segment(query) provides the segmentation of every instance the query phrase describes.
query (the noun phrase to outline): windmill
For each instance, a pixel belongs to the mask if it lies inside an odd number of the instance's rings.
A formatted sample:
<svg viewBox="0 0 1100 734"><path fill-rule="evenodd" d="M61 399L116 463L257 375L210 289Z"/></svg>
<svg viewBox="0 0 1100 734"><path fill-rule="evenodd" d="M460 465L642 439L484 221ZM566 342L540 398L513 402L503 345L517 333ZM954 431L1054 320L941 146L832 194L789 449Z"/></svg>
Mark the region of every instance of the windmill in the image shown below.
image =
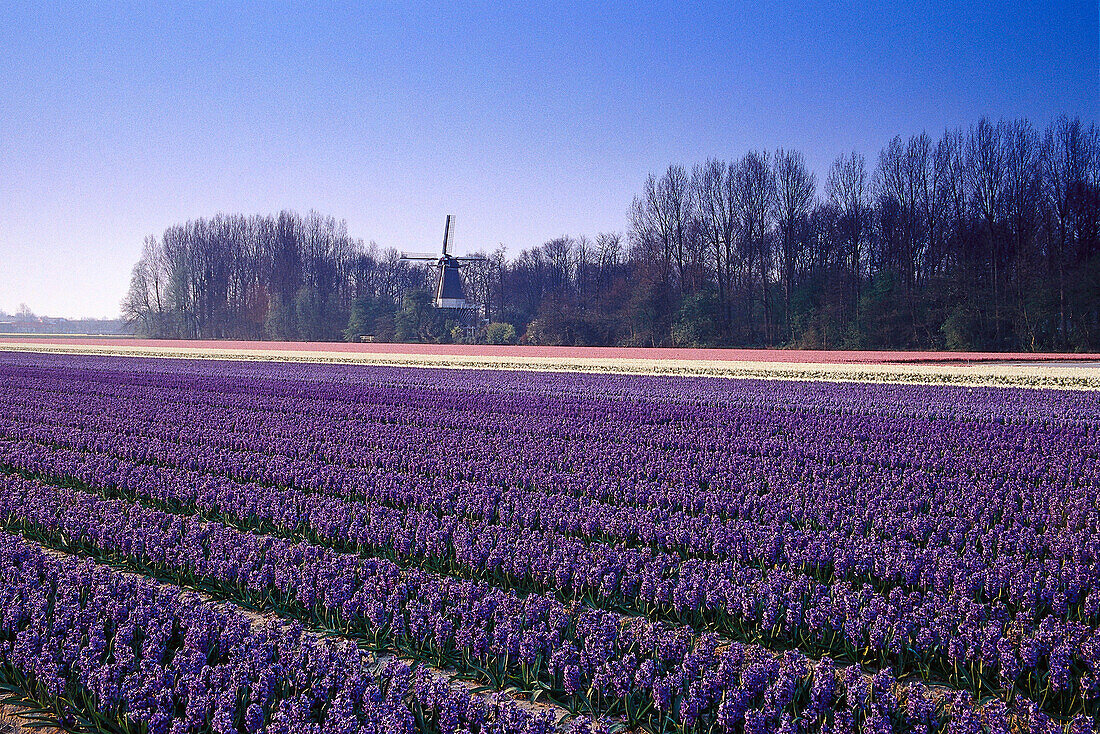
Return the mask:
<svg viewBox="0 0 1100 734"><path fill-rule="evenodd" d="M438 269L434 291L434 304L436 308L451 309L462 312L464 316L471 316L478 308L477 304L466 302L461 269L471 263L485 260L484 256L472 256L456 257L448 252L453 243L454 229L454 215L447 215L441 256L424 253L401 253L401 260L406 261L419 261L435 263L430 267Z"/></svg>

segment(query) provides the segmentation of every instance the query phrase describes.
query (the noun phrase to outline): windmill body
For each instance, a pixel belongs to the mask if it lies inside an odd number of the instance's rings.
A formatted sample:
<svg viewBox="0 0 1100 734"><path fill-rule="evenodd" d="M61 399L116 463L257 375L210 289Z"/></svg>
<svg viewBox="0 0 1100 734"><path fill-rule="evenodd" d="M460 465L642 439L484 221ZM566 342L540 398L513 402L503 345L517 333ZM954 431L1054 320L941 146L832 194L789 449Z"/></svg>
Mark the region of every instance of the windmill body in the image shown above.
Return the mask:
<svg viewBox="0 0 1100 734"><path fill-rule="evenodd" d="M458 257L450 254L449 250L453 243L454 215L447 215L443 243L442 255L436 255L417 253L402 253L401 259L407 261L418 261L432 263L432 267L436 269L434 295L433 302L436 308L468 311L477 309L477 305L467 301L461 272L462 268L472 262L485 261L485 257L477 256Z"/></svg>

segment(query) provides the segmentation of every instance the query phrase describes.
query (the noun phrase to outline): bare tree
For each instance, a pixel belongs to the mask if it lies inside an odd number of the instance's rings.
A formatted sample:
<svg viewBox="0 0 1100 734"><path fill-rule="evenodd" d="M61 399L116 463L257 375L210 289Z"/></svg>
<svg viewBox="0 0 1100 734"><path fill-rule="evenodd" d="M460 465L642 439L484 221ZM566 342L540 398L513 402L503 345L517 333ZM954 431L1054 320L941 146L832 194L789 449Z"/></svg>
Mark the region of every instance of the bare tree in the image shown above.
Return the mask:
<svg viewBox="0 0 1100 734"><path fill-rule="evenodd" d="M784 324L787 339L792 338L791 311L791 300L795 277L796 266L800 258L798 230L803 227L813 203L817 177L806 168L801 152L795 151L786 151L778 149L775 158L776 216L779 233L781 273L784 295Z"/></svg>
<svg viewBox="0 0 1100 734"><path fill-rule="evenodd" d="M1069 333L1066 285L1067 277L1067 266L1085 258L1088 249L1075 242L1077 209L1088 201L1090 177L1095 191L1095 171L1099 155L1096 126L1084 129L1079 120L1062 116L1046 132L1042 153L1043 189L1044 197L1053 214L1056 236L1048 247L1048 258L1052 269L1056 274L1059 306L1058 331L1064 341Z"/></svg>
<svg viewBox="0 0 1100 734"><path fill-rule="evenodd" d="M829 200L838 210L853 298L851 306L853 318L858 326L859 317L858 308L860 294L860 284L863 273L864 243L869 216L866 166L864 157L855 151L848 156L842 155L835 160L826 182L826 192Z"/></svg>
<svg viewBox="0 0 1100 734"><path fill-rule="evenodd" d="M764 343L771 343L771 326L768 298L768 285L772 270L771 225L775 202L775 177L766 154L753 151L743 156L736 167L736 206L740 228L740 248L745 265L746 287L749 298L749 312L751 315L758 294L762 317Z"/></svg>
<svg viewBox="0 0 1100 734"><path fill-rule="evenodd" d="M736 268L736 247L738 223L736 205L736 180L735 169L724 161L710 159L703 164L695 166L692 174L691 187L704 244L712 251L719 302L722 306L723 332L729 333L732 316L732 304L733 274Z"/></svg>
<svg viewBox="0 0 1100 734"><path fill-rule="evenodd" d="M631 208L631 232L636 250L641 251L657 250L659 259L662 285L667 289L671 286L675 232L674 216L667 206L663 183L659 183L655 176L651 174L645 180L642 196L635 198Z"/></svg>
<svg viewBox="0 0 1100 734"><path fill-rule="evenodd" d="M997 230L1001 211L1004 176L1004 164L1002 143L1003 124L994 125L984 116L969 133L966 147L968 181L973 207L984 225L985 241L983 256L989 270L989 282L993 303L993 326L999 343L1001 330L999 285L1001 266L1001 255Z"/></svg>

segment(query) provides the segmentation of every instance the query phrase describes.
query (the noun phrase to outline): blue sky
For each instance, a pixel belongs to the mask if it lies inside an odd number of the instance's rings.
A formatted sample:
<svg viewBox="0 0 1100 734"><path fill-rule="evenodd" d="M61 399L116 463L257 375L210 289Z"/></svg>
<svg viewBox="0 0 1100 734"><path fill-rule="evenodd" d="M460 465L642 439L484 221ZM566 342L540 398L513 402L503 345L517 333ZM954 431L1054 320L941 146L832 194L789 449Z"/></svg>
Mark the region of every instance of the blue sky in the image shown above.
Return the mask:
<svg viewBox="0 0 1100 734"><path fill-rule="evenodd" d="M513 253L556 236L626 229L628 204L649 172L714 156L734 159L750 149L799 148L821 178L838 153L857 149L873 161L888 138L970 124L980 117L1026 117L1040 128L1061 113L1097 121L1100 72L1097 2L1056 3L666 3L616 9L594 4L458 4L164 3L92 3L0 8L0 309L12 312L23 301L39 314L115 316L144 236L191 218L222 213L313 209L347 220L351 235L386 246L419 250L437 245L446 213L455 213L458 251L506 245Z"/></svg>

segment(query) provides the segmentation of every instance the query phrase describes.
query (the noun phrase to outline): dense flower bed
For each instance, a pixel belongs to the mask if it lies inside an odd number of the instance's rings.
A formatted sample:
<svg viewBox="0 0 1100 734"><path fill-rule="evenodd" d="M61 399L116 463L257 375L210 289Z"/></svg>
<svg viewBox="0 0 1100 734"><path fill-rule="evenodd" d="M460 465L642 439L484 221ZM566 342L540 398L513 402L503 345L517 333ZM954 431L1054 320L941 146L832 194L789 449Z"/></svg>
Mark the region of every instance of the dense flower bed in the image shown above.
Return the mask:
<svg viewBox="0 0 1100 734"><path fill-rule="evenodd" d="M74 558L50 556L40 546L0 533L0 678L32 695L64 725L84 730L147 731L153 734L183 734L189 732L343 732L350 734L409 732L438 727L439 718L451 717L456 730L491 730L546 734L553 729L550 721L499 701L488 703L452 689L441 695L437 682L399 662L375 663L350 642L305 634L300 624L272 622L257 624L238 611L221 607L174 587Z"/></svg>
<svg viewBox="0 0 1100 734"><path fill-rule="evenodd" d="M9 534L244 605L408 659L451 669L490 688L510 687L613 725L672 731L1053 730L1094 728L1100 716L1100 507L1100 399L1097 393L464 371L5 355L0 356L0 522ZM403 692L404 711L431 711ZM25 661L1 660L14 675L27 673ZM515 713L515 727L547 725ZM506 715L481 715L499 728ZM421 714L412 726L435 726Z"/></svg>

